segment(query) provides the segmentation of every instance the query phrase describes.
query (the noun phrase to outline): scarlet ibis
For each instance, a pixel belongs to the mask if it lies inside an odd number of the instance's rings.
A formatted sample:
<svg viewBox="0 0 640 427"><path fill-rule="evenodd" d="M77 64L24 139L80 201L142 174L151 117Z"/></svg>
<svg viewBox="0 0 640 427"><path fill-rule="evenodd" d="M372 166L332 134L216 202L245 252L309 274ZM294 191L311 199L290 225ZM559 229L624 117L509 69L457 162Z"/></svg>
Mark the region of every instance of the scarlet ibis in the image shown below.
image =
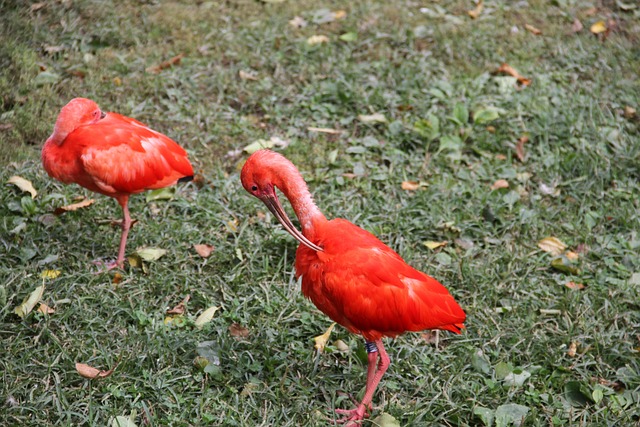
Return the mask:
<svg viewBox="0 0 640 427"><path fill-rule="evenodd" d="M120 244L116 262L109 264L109 268L123 267L127 236L131 225L128 204L129 196L146 190L163 188L179 182L190 181L193 177L193 169L187 157L187 153L175 142L168 137L151 129L139 121L112 112L104 113L94 101L84 98L75 98L62 108L56 121L53 133L47 140L42 149L42 162L45 169L50 176L64 183L76 183L90 190L116 199L123 211L122 231Z"/></svg>
<svg viewBox="0 0 640 427"><path fill-rule="evenodd" d="M337 413L345 416L339 422L355 425L367 415L375 389L389 366L390 360L382 342L382 337L394 337L405 332L438 329L461 333L466 315L445 287L433 278L409 266L399 255L369 232L343 219L328 220L315 204L306 184L297 168L284 156L268 150L260 150L250 156L241 170L242 185L248 192L262 201L288 232L300 242L296 254L295 268L297 277L302 276L302 291L321 311L353 333L360 334L365 338L368 355L367 381L363 400L352 410L337 409ZM276 188L280 190L290 202L302 228L301 233L291 222L277 197Z"/></svg>

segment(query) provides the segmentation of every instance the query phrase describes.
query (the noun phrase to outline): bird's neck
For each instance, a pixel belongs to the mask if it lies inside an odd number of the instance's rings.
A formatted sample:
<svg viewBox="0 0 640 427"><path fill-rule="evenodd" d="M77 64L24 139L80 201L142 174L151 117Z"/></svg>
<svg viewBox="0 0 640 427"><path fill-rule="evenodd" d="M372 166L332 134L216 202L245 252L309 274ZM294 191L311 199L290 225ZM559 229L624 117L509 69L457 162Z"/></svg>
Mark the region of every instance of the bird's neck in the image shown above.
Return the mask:
<svg viewBox="0 0 640 427"><path fill-rule="evenodd" d="M327 219L319 209L315 203L311 194L308 189L306 184L300 176L299 179L291 179L284 184L282 190L285 195L291 204L300 224L303 233L307 238L311 239L315 236L318 229Z"/></svg>

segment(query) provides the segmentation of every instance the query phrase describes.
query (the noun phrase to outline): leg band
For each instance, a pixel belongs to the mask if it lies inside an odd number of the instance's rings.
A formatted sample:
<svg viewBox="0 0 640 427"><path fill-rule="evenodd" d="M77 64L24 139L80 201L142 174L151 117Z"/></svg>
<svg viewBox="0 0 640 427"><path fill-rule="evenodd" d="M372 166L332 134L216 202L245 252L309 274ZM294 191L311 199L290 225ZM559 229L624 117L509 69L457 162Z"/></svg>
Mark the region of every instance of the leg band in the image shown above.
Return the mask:
<svg viewBox="0 0 640 427"><path fill-rule="evenodd" d="M365 346L368 354L369 353L373 353L378 352L378 349L375 343L376 342L372 342L366 341Z"/></svg>

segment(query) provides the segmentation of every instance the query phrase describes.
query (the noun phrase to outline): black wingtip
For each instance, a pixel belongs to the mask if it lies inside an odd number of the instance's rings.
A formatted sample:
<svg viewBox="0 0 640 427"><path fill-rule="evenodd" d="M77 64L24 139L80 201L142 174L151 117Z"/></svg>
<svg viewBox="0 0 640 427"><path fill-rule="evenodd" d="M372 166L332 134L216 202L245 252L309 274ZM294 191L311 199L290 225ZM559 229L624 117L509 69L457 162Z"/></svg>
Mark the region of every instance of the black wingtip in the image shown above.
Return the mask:
<svg viewBox="0 0 640 427"><path fill-rule="evenodd" d="M183 183L192 181L194 178L194 176L192 175L190 176L186 176L179 179L178 178L178 183Z"/></svg>

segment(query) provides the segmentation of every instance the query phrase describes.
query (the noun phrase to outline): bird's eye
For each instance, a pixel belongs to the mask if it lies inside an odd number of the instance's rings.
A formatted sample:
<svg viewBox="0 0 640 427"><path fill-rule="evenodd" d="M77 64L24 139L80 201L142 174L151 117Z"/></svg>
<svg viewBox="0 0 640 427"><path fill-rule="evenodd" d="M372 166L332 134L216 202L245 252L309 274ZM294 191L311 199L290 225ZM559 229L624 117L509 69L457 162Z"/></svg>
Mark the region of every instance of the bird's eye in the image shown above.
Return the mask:
<svg viewBox="0 0 640 427"><path fill-rule="evenodd" d="M255 185L254 184L251 188L252 191L257 191L258 189L259 188Z"/></svg>

